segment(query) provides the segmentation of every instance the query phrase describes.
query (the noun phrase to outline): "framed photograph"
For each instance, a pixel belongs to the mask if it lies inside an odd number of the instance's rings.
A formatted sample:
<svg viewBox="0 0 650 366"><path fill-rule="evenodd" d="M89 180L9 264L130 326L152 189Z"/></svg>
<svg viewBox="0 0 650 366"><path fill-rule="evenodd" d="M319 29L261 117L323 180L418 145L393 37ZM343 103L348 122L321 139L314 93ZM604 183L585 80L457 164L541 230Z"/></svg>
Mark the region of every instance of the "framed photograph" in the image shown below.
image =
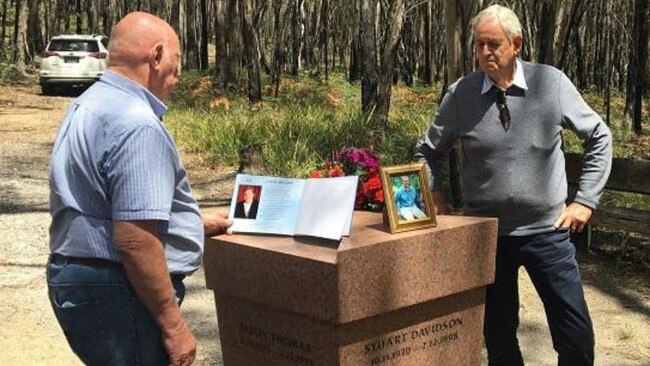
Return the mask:
<svg viewBox="0 0 650 366"><path fill-rule="evenodd" d="M435 212L426 174L424 162L404 165L394 166L381 168L381 175L386 205L385 215L389 225L391 233L413 230L436 225Z"/></svg>

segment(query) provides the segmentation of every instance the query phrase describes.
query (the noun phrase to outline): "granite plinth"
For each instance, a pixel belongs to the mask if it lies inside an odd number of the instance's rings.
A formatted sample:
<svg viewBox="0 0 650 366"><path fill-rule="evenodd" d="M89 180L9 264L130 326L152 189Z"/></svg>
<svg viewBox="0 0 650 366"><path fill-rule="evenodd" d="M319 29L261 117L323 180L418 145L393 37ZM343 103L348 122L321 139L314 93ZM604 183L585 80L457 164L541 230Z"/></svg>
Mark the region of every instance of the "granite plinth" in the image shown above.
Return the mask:
<svg viewBox="0 0 650 366"><path fill-rule="evenodd" d="M497 226L496 219L455 216L438 216L438 227L390 235L379 214L356 212L351 236L338 243L312 238L248 235L219 236L206 241L204 261L207 287L214 291L225 366L288 365L475 365L480 363L485 286L493 281Z"/></svg>

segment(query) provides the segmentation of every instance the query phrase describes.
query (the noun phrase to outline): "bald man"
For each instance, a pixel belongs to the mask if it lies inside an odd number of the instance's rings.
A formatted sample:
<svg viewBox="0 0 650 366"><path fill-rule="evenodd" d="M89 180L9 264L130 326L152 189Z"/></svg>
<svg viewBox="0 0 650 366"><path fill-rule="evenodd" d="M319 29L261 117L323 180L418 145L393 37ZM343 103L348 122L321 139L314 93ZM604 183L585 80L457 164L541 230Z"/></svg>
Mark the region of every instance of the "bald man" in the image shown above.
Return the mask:
<svg viewBox="0 0 650 366"><path fill-rule="evenodd" d="M197 270L201 262L204 235L219 233L232 224L224 215L202 216L190 189L187 176L172 138L162 123L165 106L180 75L180 54L178 37L169 24L150 14L138 12L128 14L115 26L111 35L109 67L100 80L74 101L63 118L53 150L50 169L51 255L47 265L47 276L51 305L72 349L86 365L190 365L195 358L196 341L182 315L179 307L185 293L183 278Z"/></svg>

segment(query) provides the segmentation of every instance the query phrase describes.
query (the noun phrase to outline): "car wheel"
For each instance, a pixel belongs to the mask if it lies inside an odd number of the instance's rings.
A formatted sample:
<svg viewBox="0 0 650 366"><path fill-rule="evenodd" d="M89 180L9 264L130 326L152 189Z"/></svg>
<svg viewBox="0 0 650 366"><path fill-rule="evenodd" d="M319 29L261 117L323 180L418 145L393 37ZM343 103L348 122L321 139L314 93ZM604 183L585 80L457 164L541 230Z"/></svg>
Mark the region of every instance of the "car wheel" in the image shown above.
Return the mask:
<svg viewBox="0 0 650 366"><path fill-rule="evenodd" d="M55 88L54 86L50 85L41 85L42 94L47 96L52 95L54 94Z"/></svg>

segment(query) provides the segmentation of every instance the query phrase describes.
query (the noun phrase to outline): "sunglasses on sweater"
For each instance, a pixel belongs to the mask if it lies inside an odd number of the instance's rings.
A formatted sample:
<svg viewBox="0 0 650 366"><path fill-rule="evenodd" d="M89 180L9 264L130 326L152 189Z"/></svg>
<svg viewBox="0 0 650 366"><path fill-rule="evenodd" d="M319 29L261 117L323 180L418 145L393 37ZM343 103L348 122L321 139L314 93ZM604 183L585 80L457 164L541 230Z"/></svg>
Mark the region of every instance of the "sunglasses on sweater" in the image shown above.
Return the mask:
<svg viewBox="0 0 650 366"><path fill-rule="evenodd" d="M498 88L497 90L496 101L497 107L499 111L499 119L504 129L507 131L509 130L511 123L511 118L509 110L506 101L506 91Z"/></svg>

